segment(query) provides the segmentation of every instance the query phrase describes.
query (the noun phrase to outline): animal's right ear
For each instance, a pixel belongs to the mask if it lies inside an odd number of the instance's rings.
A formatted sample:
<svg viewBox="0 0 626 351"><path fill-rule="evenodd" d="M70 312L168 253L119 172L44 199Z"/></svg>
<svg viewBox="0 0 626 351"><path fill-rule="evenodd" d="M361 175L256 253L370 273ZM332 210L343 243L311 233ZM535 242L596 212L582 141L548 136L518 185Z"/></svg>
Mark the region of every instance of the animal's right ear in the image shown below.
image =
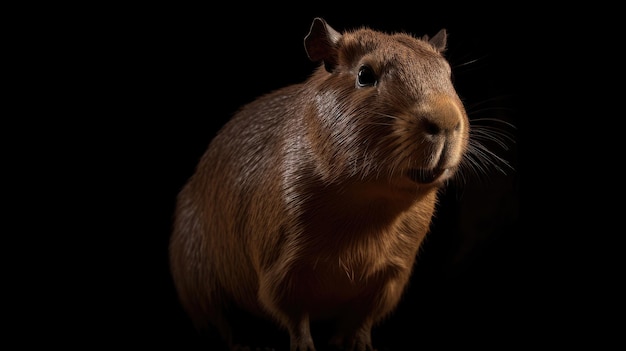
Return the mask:
<svg viewBox="0 0 626 351"><path fill-rule="evenodd" d="M342 35L325 22L326 21L318 17L314 19L309 32L304 40L305 50L310 60L315 61L323 61L325 69L329 72L331 72L337 64L338 59L337 54L337 43Z"/></svg>
<svg viewBox="0 0 626 351"><path fill-rule="evenodd" d="M428 36L425 36L426 40L439 52L441 53L445 52L447 44L447 33L446 28L442 29L436 34L432 38L428 38Z"/></svg>

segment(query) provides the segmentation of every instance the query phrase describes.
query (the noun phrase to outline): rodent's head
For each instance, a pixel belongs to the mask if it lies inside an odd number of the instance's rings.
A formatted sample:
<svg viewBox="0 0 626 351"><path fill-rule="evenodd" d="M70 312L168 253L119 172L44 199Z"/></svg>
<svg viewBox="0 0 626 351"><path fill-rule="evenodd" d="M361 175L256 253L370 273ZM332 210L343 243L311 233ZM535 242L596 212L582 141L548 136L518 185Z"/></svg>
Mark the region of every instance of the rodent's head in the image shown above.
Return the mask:
<svg viewBox="0 0 626 351"><path fill-rule="evenodd" d="M324 63L308 81L315 94L313 103L316 117L307 121L315 153L324 165L319 171L329 180L350 177L366 179L401 179L424 185L440 185L453 175L466 151L469 137L469 122L463 105L451 81L451 69L443 54L446 47L447 33L443 29L431 38L427 36L418 38L405 33L388 34L366 28L339 33L320 18L315 18L305 41L305 48L310 60Z"/></svg>

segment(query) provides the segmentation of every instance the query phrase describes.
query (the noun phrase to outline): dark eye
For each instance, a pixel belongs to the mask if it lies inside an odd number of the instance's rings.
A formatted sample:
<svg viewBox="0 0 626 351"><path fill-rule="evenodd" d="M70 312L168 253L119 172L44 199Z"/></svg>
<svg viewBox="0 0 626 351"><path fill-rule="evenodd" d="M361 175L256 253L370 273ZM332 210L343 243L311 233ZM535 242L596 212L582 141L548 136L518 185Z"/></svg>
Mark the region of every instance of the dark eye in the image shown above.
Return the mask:
<svg viewBox="0 0 626 351"><path fill-rule="evenodd" d="M371 67L364 65L359 68L359 70L357 76L357 85L360 87L372 86L376 85L377 81L377 78L373 71Z"/></svg>

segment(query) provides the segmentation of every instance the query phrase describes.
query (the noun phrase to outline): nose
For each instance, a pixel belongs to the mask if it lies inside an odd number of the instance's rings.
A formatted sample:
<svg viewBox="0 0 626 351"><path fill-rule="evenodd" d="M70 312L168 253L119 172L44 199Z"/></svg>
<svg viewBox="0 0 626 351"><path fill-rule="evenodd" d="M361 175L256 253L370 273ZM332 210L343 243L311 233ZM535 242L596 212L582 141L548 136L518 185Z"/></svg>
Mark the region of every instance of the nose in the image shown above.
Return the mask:
<svg viewBox="0 0 626 351"><path fill-rule="evenodd" d="M444 96L435 96L424 111L422 121L425 133L430 136L435 138L439 136L447 136L449 137L462 132L464 125L464 114L456 101L450 97Z"/></svg>
<svg viewBox="0 0 626 351"><path fill-rule="evenodd" d="M419 114L420 118L421 132L425 142L420 144L424 147L424 163L422 168L429 168L439 170L443 170L454 166L459 163L468 141L468 127L469 123L464 110L458 98L444 95L433 97L430 101L421 107Z"/></svg>

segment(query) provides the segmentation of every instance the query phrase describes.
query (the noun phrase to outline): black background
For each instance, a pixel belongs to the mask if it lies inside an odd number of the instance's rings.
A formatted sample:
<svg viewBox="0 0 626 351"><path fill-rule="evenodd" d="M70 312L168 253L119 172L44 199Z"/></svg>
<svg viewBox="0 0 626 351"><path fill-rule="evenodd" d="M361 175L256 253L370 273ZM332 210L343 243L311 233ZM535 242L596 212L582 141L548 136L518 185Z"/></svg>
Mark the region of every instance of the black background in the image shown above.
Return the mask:
<svg viewBox="0 0 626 351"><path fill-rule="evenodd" d="M368 26L375 29L433 35L441 28L448 29L448 52L458 92L468 107L471 119L490 117L509 122L514 128L500 125L512 138L504 149L492 144L493 150L513 166L504 174L494 169L443 192L432 231L424 245L409 288L397 311L374 330L374 342L379 350L440 349L445 346L473 346L506 349L521 346L560 346L602 340L595 336L597 301L589 299L587 277L597 283L593 249L579 233L589 220L590 212L579 203L585 181L573 173L571 160L588 157L584 149L570 144L572 112L578 112L577 95L571 94L571 68L580 52L572 42L588 31L578 20L568 20L558 11L514 4L481 6L473 4L384 2L373 5L310 3L277 6L232 4L218 6L154 5L93 9L65 24L65 44L74 52L65 63L76 73L74 91L82 103L72 108L82 119L65 149L79 155L70 166L80 169L64 181L80 189L75 213L80 215L78 255L66 264L78 272L78 288L67 288L63 301L78 307L71 327L55 335L61 340L76 342L75 334L87 336L90 344L180 350L206 350L179 306L168 270L167 249L175 198L218 128L243 104L263 93L304 80L316 66L306 56L302 42L314 17L322 17L337 30Z"/></svg>

